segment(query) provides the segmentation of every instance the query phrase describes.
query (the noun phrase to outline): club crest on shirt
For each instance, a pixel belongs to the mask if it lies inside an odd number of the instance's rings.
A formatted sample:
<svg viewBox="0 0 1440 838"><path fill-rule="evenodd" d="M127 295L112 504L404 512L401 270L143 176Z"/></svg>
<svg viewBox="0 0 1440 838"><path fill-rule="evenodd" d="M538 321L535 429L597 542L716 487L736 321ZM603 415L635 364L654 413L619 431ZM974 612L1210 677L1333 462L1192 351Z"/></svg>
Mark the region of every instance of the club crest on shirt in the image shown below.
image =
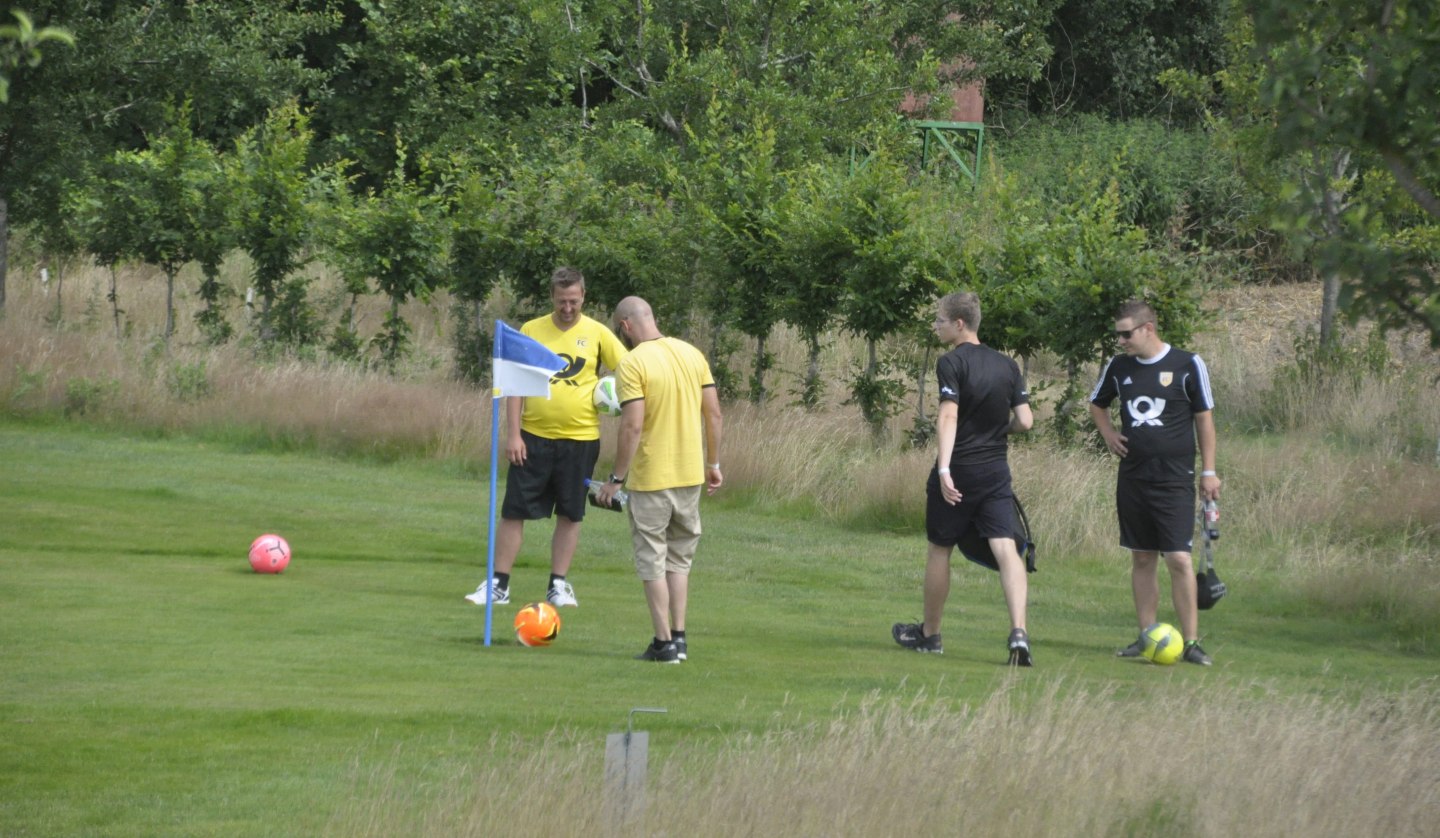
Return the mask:
<svg viewBox="0 0 1440 838"><path fill-rule="evenodd" d="M1161 386L1166 387L1170 386L1173 381L1174 376L1173 372L1166 371L1159 374L1159 382Z"/></svg>

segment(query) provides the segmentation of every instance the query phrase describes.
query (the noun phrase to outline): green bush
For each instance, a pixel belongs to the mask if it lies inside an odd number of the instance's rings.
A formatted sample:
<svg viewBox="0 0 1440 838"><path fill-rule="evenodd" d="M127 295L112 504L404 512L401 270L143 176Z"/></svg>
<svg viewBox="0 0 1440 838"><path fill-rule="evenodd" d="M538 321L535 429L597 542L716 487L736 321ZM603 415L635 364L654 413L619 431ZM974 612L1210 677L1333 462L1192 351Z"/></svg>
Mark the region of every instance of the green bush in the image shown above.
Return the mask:
<svg viewBox="0 0 1440 838"><path fill-rule="evenodd" d="M68 417L87 416L97 412L103 407L106 401L114 397L119 391L119 382L113 379L94 379L83 377L71 378L66 382L63 412Z"/></svg>
<svg viewBox="0 0 1440 838"><path fill-rule="evenodd" d="M1075 200L1074 172L1113 176L1120 186L1121 220L1144 228L1152 240L1175 239L1189 248L1242 248L1254 235L1249 231L1259 202L1231 162L1230 157L1204 130L1171 128L1151 119L1113 123L1089 116L1030 126L1015 137L998 141L1000 162L1007 171L1024 173L1026 186L1047 201L1069 202Z"/></svg>

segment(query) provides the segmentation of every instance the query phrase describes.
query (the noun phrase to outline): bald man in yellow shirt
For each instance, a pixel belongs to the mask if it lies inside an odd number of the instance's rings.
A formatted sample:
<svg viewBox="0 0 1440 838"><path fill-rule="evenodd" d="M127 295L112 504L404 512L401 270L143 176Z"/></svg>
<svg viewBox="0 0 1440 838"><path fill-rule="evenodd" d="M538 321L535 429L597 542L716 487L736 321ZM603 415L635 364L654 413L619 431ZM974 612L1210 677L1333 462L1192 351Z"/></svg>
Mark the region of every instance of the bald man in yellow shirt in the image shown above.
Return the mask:
<svg viewBox="0 0 1440 838"><path fill-rule="evenodd" d="M617 377L622 414L614 471L598 497L607 506L623 484L629 486L629 513L637 574L642 581L655 635L638 659L673 664L689 658L685 628L689 575L701 532L699 504L701 486L712 495L723 483L719 460L722 415L713 377L703 354L691 344L660 333L650 306L640 297L627 297L618 304L614 318L616 330L632 351L620 364Z"/></svg>

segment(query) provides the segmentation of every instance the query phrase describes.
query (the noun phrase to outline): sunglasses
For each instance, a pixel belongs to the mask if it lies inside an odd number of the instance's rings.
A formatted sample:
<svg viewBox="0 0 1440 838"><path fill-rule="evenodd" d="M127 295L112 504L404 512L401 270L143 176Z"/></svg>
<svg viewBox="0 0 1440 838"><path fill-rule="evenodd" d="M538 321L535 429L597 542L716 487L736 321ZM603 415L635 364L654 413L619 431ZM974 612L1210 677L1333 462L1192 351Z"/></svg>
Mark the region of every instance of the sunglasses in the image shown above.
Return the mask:
<svg viewBox="0 0 1440 838"><path fill-rule="evenodd" d="M1121 330L1117 329L1113 333L1116 338L1128 340L1132 337L1133 333L1137 331L1146 324L1142 324L1130 329Z"/></svg>

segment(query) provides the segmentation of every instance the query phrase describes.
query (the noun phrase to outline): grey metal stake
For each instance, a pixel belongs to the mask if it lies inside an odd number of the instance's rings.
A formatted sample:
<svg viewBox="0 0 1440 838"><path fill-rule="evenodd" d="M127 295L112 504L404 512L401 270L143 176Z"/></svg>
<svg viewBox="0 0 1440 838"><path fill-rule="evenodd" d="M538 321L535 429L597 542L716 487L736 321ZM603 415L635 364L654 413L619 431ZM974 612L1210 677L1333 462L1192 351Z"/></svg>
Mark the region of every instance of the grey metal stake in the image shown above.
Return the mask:
<svg viewBox="0 0 1440 838"><path fill-rule="evenodd" d="M605 798L609 812L609 818L617 834L642 817L645 807L645 788L648 759L648 732L632 730L634 713L667 713L666 708L631 708L627 716L627 730L623 733L614 733L607 736L604 775Z"/></svg>

